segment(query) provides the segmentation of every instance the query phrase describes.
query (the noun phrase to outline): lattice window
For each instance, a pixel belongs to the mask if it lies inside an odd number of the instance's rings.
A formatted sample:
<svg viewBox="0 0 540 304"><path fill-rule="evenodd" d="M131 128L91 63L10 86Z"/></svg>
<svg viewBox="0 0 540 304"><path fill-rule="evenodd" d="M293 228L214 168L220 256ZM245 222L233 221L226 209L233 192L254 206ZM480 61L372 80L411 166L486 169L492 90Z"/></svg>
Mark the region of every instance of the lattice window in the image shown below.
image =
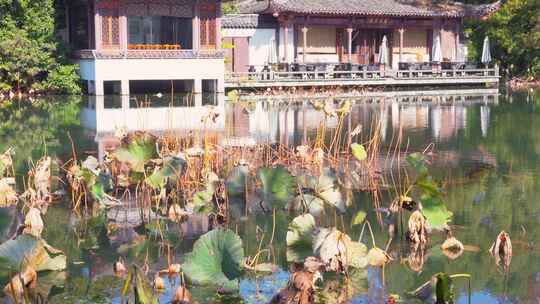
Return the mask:
<svg viewBox="0 0 540 304"><path fill-rule="evenodd" d="M120 33L119 18L118 9L109 9L101 11L102 21L102 30L101 34L102 38L102 48L118 48L120 45Z"/></svg>
<svg viewBox="0 0 540 304"><path fill-rule="evenodd" d="M200 8L200 42L201 48L206 49L216 49L216 25L217 7L215 3L202 3L199 8Z"/></svg>

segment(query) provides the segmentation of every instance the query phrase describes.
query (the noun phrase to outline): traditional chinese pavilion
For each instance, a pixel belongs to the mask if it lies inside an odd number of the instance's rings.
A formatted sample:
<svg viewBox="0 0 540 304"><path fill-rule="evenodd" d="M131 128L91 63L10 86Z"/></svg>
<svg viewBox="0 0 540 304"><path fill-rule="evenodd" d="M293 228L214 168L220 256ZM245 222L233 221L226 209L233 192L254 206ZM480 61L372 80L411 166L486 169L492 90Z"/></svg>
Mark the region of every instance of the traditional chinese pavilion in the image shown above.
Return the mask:
<svg viewBox="0 0 540 304"><path fill-rule="evenodd" d="M147 92L148 87L159 88L163 93L176 92L224 92L224 58L220 43L220 0L79 0L69 1L65 0L65 28L63 32L64 39L76 51L75 56L80 67L81 78L88 84L88 92L96 95L113 94L128 94Z"/></svg>
<svg viewBox="0 0 540 304"><path fill-rule="evenodd" d="M464 61L466 56L464 47L463 22L465 18L485 18L498 9L501 5L500 1L489 5L468 5L457 2L447 1L413 0L242 0L239 6L242 14L223 16L224 37L234 45L228 70L236 72L244 72L251 68L260 69L269 63L330 63L379 64L379 52L383 37L387 37L389 53L386 65L397 70L400 62L432 62L433 41L440 41L442 58L439 60L449 62Z"/></svg>

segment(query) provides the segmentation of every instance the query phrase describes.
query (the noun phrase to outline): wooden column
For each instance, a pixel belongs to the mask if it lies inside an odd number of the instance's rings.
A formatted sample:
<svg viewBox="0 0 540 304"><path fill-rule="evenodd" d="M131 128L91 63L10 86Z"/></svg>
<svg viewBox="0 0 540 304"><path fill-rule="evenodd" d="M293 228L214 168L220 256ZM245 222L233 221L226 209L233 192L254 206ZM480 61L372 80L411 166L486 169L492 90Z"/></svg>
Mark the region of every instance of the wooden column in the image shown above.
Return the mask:
<svg viewBox="0 0 540 304"><path fill-rule="evenodd" d="M305 24L302 28L303 39L303 43L302 56L303 54L302 62L305 63L306 63L307 44L307 35L308 29L306 25Z"/></svg>
<svg viewBox="0 0 540 304"><path fill-rule="evenodd" d="M120 49L126 51L128 48L128 28L126 12L125 13L124 9L120 9L119 14L119 35Z"/></svg>
<svg viewBox="0 0 540 304"><path fill-rule="evenodd" d="M348 46L347 44L348 50L348 62L351 63L352 63L352 38L353 28L349 26L347 29L348 39Z"/></svg>
<svg viewBox="0 0 540 304"><path fill-rule="evenodd" d="M94 24L95 32L94 30L95 38L95 49L98 50L102 48L102 39L101 35L102 29L101 17L99 13L99 10L96 5L96 1L94 1Z"/></svg>
<svg viewBox="0 0 540 304"><path fill-rule="evenodd" d="M400 37L399 46L399 62L403 62L403 54L404 36L404 30L403 25L399 30Z"/></svg>
<svg viewBox="0 0 540 304"><path fill-rule="evenodd" d="M192 47L193 51L198 51L200 47L199 48L200 42L200 20L199 15L200 17L199 8L199 2L200 1L196 0L193 5L193 9L192 30Z"/></svg>
<svg viewBox="0 0 540 304"><path fill-rule="evenodd" d="M216 38L216 48L217 50L221 49L221 2L219 1L217 2L216 13L216 21L215 25L216 33L215 32Z"/></svg>
<svg viewBox="0 0 540 304"><path fill-rule="evenodd" d="M460 61L460 21L458 21L456 22L455 31L455 56L454 61Z"/></svg>
<svg viewBox="0 0 540 304"><path fill-rule="evenodd" d="M283 24L284 34L284 54L283 58L285 63L289 62L288 61L288 23L286 20Z"/></svg>

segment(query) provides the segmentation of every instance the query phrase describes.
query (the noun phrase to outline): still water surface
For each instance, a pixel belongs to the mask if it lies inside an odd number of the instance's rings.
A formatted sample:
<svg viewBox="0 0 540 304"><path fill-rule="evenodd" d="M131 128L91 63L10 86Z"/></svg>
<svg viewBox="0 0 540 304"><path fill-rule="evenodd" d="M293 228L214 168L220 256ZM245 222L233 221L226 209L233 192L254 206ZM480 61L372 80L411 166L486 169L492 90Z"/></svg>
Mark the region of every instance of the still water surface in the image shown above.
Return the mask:
<svg viewBox="0 0 540 304"><path fill-rule="evenodd" d="M466 252L455 260L448 259L439 248L443 235L433 235L424 256L410 256L405 244L395 239L389 250L395 260L383 270L372 268L355 274L355 289L351 303L383 303L390 294L403 294L416 288L439 272L471 274L472 303L540 303L540 92L516 93L509 95L478 94L460 95L450 95L358 98L345 125L348 129L362 124L364 135L377 129L382 141L382 152L389 148L401 130L403 137L402 149L420 152L433 143L432 166L435 177L442 182L448 207L454 214L452 223L456 237L464 243L480 249ZM73 97L35 101L34 105L23 103L4 104L0 108L0 151L14 146L16 153L16 170L18 175L25 174L28 158L36 159L47 153L65 160L72 154L68 134L73 138L78 154L103 156L109 138L119 126L131 131L144 130L158 133L194 134L206 127L199 121L206 109L202 106L167 106L167 101L136 105L128 100ZM134 237L128 234L112 241L99 232L93 233L92 222L81 225L80 220L61 202L48 210L45 220L44 238L52 245L65 251L68 258L69 267L66 273L40 274L40 281L50 285L49 298L51 303L119 303L122 282L112 275L112 263L122 256L128 261L141 255L136 250L146 252L153 268L165 268L166 258L152 245L134 250L123 246ZM221 96L202 103L214 104L220 116L216 122L206 126L220 145L249 145L259 143L279 143L297 146L314 139L317 127L324 116L306 103L289 107L275 102L245 102L232 105L226 104ZM240 295L246 303L264 303L288 281L285 241L286 228L291 216L278 216L276 240L273 248L275 261L283 270L267 277L242 279L240 286ZM514 247L514 254L508 275L498 271L487 250L500 230L509 231ZM253 255L258 244L254 232L257 226L266 231L271 230L271 218L265 215L256 215L236 222L248 255ZM202 219L194 219L189 223L169 228L182 230L188 239L177 242L175 259L181 261L182 252L189 252L195 238L207 229L208 223ZM370 196L360 193L355 195L356 204L347 211L344 222L349 223L356 210L367 210L371 223L377 223ZM324 284L324 303L338 303L347 296L330 277ZM4 241L12 222L13 211L0 210L0 240ZM387 223L391 221L383 216L382 225L375 224L375 234L379 248L388 241ZM215 299L212 293L201 287L191 291L201 304ZM469 302L465 282L457 282L456 287L458 303ZM358 237L359 232L349 227L347 232L353 239ZM161 303L170 302L170 291L161 296ZM337 121L331 119L326 123L329 129L335 128Z"/></svg>

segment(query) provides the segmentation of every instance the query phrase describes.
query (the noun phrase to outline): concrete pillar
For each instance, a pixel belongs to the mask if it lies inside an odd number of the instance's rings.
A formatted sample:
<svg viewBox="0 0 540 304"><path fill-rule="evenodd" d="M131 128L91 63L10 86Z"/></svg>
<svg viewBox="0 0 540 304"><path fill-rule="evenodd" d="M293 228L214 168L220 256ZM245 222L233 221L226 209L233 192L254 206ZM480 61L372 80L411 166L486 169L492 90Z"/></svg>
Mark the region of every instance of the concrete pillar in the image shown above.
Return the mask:
<svg viewBox="0 0 540 304"><path fill-rule="evenodd" d="M308 30L307 26L304 25L302 28L303 40L303 51L302 49L303 57L303 63L307 62L306 61L307 45L307 34Z"/></svg>
<svg viewBox="0 0 540 304"><path fill-rule="evenodd" d="M399 44L399 62L403 62L403 54L404 36L404 29L402 26L399 30L400 39Z"/></svg>
<svg viewBox="0 0 540 304"><path fill-rule="evenodd" d="M103 96L104 94L104 82L101 80L95 80L94 83L94 94L97 96Z"/></svg>
<svg viewBox="0 0 540 304"><path fill-rule="evenodd" d="M219 78L218 80L217 78L217 84L216 93L225 93L225 89L224 80L223 78Z"/></svg>
<svg viewBox="0 0 540 304"><path fill-rule="evenodd" d="M193 86L193 93L198 94L202 93L202 79L194 79Z"/></svg>
<svg viewBox="0 0 540 304"><path fill-rule="evenodd" d="M197 107L201 107L202 105L203 94L199 94L201 93L197 94L194 94L193 96L194 102L194 106Z"/></svg>
<svg viewBox="0 0 540 304"><path fill-rule="evenodd" d="M122 79L121 82L121 95L124 95L129 96L130 92L129 84L129 80L127 79Z"/></svg>
<svg viewBox="0 0 540 304"><path fill-rule="evenodd" d="M122 109L126 110L130 108L130 96L128 95L121 95Z"/></svg>
<svg viewBox="0 0 540 304"><path fill-rule="evenodd" d="M284 36L284 54L283 59L284 57L284 62L287 63L288 61L288 24L286 21L284 24L283 22Z"/></svg>

